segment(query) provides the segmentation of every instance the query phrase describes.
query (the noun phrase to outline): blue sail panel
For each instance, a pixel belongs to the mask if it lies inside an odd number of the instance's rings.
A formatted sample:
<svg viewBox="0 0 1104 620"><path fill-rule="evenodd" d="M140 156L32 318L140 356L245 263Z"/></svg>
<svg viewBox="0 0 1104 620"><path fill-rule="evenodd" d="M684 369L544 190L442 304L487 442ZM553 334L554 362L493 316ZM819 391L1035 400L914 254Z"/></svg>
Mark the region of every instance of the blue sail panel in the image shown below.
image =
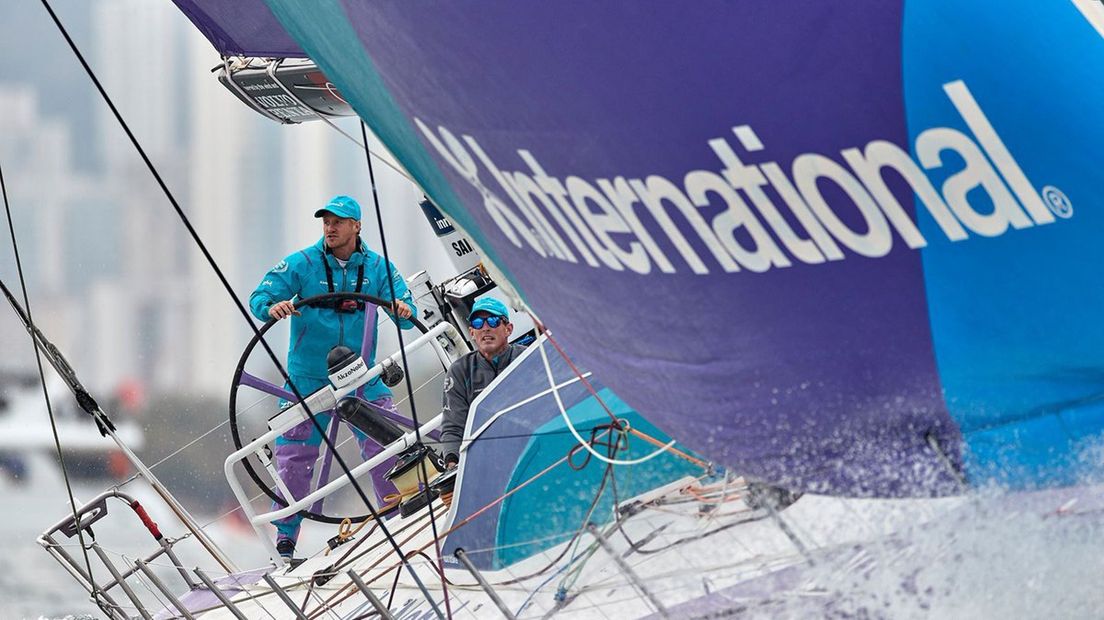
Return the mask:
<svg viewBox="0 0 1104 620"><path fill-rule="evenodd" d="M638 465L613 465L608 467L612 481L606 481L607 466L584 450L569 429L554 395L550 392L545 367L539 352L532 350L511 365L491 390L478 400L469 415L469 441L462 455L462 467L456 492L454 524L473 517L445 540L443 552L449 558L456 549L464 549L478 567L489 570L500 569L573 538L590 522L602 524L612 519L614 501L623 500L689 475L701 475L701 468L668 452ZM590 389L579 380L559 390L560 399L573 427L588 441L596 438L595 449L604 455L625 461L652 453L656 447L630 435L624 440L610 430L611 414L634 429L665 443L670 439L592 377ZM553 370L569 370L555 350L542 340L532 347L547 346ZM610 453L610 444L623 441L626 448Z"/></svg>
<svg viewBox="0 0 1104 620"><path fill-rule="evenodd" d="M948 127L979 143L998 176L970 190L968 201L988 232L957 242L948 241L924 209L919 229L932 242L921 252L936 359L949 413L964 434L966 472L976 484L993 480L1014 487L1076 483L1085 475L1099 441L1104 380L1101 316L1104 300L1098 266L1104 262L1104 246L1099 243L1104 213L1092 204L1099 202L1104 184L1089 152L1104 144L1104 123L1085 122L1084 105L1104 101L1104 86L1093 71L1104 59L1101 36L1071 2L1043 3L1019 0L1003 4L998 20L986 4L932 0L906 4L904 51L905 100L912 145L923 144L922 134L931 127ZM954 176L985 171L949 149L929 177L936 188L955 183ZM942 85L952 74L969 90L950 91Z"/></svg>

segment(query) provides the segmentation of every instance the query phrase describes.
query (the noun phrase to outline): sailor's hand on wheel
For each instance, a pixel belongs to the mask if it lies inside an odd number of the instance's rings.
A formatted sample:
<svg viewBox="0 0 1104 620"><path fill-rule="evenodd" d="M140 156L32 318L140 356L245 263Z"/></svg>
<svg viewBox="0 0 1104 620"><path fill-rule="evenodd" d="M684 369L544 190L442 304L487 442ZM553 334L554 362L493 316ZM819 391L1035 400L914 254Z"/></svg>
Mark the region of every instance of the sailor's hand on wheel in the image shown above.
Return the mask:
<svg viewBox="0 0 1104 620"><path fill-rule="evenodd" d="M396 315L401 319L409 319L412 315L412 311L406 303L400 300L394 302L393 309Z"/></svg>
<svg viewBox="0 0 1104 620"><path fill-rule="evenodd" d="M281 301L271 306L268 313L270 317L279 320L281 320L293 315L301 315L301 313L296 309L291 301Z"/></svg>

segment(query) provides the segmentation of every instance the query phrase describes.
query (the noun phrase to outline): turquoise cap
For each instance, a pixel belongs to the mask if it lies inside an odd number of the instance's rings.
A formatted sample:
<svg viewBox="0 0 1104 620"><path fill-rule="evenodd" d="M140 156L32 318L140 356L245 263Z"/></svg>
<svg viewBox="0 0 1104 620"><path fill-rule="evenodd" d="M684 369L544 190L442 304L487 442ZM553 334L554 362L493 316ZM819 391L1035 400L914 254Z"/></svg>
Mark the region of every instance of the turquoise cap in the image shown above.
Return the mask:
<svg viewBox="0 0 1104 620"><path fill-rule="evenodd" d="M361 218L361 208L358 202L349 196L339 195L331 199L329 203L324 207L317 210L314 214L315 218L323 217L327 212L342 218L354 219L359 221Z"/></svg>
<svg viewBox="0 0 1104 620"><path fill-rule="evenodd" d="M468 318L469 322L477 312L482 311L494 316L497 316L509 319L509 311L506 305L501 301L492 297L485 297L476 301Z"/></svg>

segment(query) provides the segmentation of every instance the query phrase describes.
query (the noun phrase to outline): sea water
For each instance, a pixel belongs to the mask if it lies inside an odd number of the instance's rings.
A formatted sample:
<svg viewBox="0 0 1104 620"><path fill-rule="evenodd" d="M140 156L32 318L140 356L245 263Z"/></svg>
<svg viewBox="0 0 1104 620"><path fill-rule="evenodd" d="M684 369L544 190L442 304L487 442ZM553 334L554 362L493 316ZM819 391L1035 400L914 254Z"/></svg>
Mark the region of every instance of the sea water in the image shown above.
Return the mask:
<svg viewBox="0 0 1104 620"><path fill-rule="evenodd" d="M779 618L835 617L854 618L1099 618L1104 608L1104 589L1100 588L1099 576L1104 574L1104 486L1089 486L1030 493L1011 493L991 488L965 498L956 507L900 527L887 537L834 548L830 543L810 553L815 563L796 570L800 575L779 589L763 588L757 596L734 601L731 607L742 609L746 617ZM833 522L826 521L805 536L827 542L832 539ZM870 513L856 508L845 518L861 521Z"/></svg>

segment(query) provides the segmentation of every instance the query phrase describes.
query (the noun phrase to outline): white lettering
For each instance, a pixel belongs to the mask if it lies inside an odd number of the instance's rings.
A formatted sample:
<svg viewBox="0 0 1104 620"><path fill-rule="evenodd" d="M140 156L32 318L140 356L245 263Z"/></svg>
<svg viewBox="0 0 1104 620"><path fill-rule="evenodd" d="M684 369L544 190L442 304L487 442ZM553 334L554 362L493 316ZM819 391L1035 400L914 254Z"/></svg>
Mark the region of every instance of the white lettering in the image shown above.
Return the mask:
<svg viewBox="0 0 1104 620"><path fill-rule="evenodd" d="M794 180L805 201L817 216L820 221L836 239L857 253L870 257L880 257L888 254L893 244L885 218L861 183L842 166L829 158L819 154L807 153L796 158L793 164L793 174ZM841 220L825 201L818 185L820 179L826 179L833 182L843 190L858 209L866 224L868 230L864 233L855 232Z"/></svg>
<svg viewBox="0 0 1104 620"><path fill-rule="evenodd" d="M661 175L588 179L578 175L550 176L528 148L515 151L529 171L501 169L472 136L455 137L445 126L432 130L419 119L413 119L433 151L478 192L487 215L510 244L551 259L619 271L677 273L664 248L674 247L686 268L696 274L710 274L709 256L723 271L760 273L793 266L793 258L809 266L847 258L844 249L874 259L891 253L896 236L911 250L928 246L915 218L888 187L887 169L900 177L921 203L949 241L964 241L973 233L991 237L1056 221L963 81L943 85L948 98L976 139L950 127L931 127L918 134L914 145L915 161L904 147L882 139L839 150L842 162L812 151L796 155L789 166L789 176L776 161L746 162L723 137L707 140L721 170L690 170L678 184ZM750 124L731 127L735 141L752 160L767 148ZM948 171L938 191L926 172L954 165L961 158L962 169ZM985 193L993 207L977 209L969 202ZM480 179L480 168L498 184L494 191ZM464 242L453 249L465 254L472 248ZM267 103L285 103L276 95Z"/></svg>
<svg viewBox="0 0 1104 620"><path fill-rule="evenodd" d="M1032 225L977 145L961 132L948 128L933 128L925 131L917 137L916 148L920 163L929 169L943 166L942 153L947 150L955 151L963 158L966 167L952 175L944 182L942 190L944 199L961 222L972 231L985 236L996 236L1004 233L1010 223L1016 228L1024 228ZM973 209L968 198L969 193L978 186L985 190L992 200L994 208L992 213L982 214Z"/></svg>

